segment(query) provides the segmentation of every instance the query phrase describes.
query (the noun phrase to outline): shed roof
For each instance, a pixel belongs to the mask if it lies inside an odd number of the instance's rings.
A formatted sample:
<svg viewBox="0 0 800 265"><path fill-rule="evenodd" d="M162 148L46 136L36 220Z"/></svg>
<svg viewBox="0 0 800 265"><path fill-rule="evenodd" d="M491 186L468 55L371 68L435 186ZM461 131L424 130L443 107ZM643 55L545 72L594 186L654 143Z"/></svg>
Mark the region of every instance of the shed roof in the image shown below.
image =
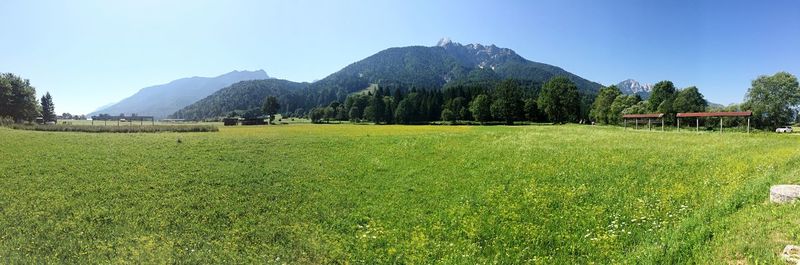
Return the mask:
<svg viewBox="0 0 800 265"><path fill-rule="evenodd" d="M664 114L660 113L653 113L649 114L627 114L623 115L623 118L659 118L663 117Z"/></svg>
<svg viewBox="0 0 800 265"><path fill-rule="evenodd" d="M679 113L675 116L680 117L747 117L752 116L752 111L744 111L742 112L705 112L683 113Z"/></svg>

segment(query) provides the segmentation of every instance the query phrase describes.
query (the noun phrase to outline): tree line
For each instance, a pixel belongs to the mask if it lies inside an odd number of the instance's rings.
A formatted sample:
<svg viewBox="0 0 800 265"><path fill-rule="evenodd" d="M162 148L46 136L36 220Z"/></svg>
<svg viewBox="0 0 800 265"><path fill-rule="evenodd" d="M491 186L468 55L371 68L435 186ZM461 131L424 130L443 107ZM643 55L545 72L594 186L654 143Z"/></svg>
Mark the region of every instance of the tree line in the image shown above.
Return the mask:
<svg viewBox="0 0 800 265"><path fill-rule="evenodd" d="M699 91L697 87L692 86L677 91L674 85L671 81L661 81L654 85L650 98L646 101L637 95L625 95L614 85L607 87L601 89L593 103L590 113L591 118L596 122L603 124L618 124L622 122L622 115L629 114L663 113L666 122L670 122L674 120L677 113L686 112L701 112L706 110L708 103Z"/></svg>
<svg viewBox="0 0 800 265"><path fill-rule="evenodd" d="M602 124L614 124L619 125L622 121L622 115L629 114L662 113L666 122L674 124L676 113L713 111L753 111L752 119L755 128L772 129L798 121L798 105L800 105L800 88L796 77L786 72L780 72L770 76L763 75L752 81L751 85L746 94L744 103L720 107L710 107L698 88L693 86L677 90L671 81L661 81L654 85L650 99L644 100L637 95L625 95L614 85L602 88L597 95L591 107L590 114L592 120ZM746 122L745 118L728 118L722 121L724 126L738 126ZM719 122L706 118L707 122Z"/></svg>
<svg viewBox="0 0 800 265"><path fill-rule="evenodd" d="M573 82L565 77L554 77L541 86L510 79L494 84L465 84L446 86L442 90L416 89L405 90L400 87L383 86L348 96L344 102L335 101L323 107L316 107L303 114L300 108L295 114L299 116L304 114L315 123L335 121L370 122L378 124L414 124L440 121L454 123L473 121L480 123L499 123L512 124L517 121L562 123L569 122L592 122L621 125L623 114L663 113L668 124L676 124L676 113L715 111L753 111L752 124L755 128L771 129L799 121L800 90L796 77L786 72L780 72L770 76L760 76L752 82L746 94L744 103L725 106L711 106L696 86L677 89L673 83L667 80L656 83L648 100L636 95L625 95L614 85L602 88L596 95L581 93ZM722 121L724 126L738 126L746 123L746 118L729 118ZM719 120L707 119L706 123L718 124Z"/></svg>
<svg viewBox="0 0 800 265"><path fill-rule="evenodd" d="M448 86L441 90L412 88L407 91L401 87L379 86L367 91L348 96L344 102L335 101L324 107L311 108L308 113L308 118L315 123L334 121L373 122L377 124L416 124L440 121L454 123L472 121L483 123L499 123L512 124L518 121L543 122L577 122L587 119L588 112L581 110L587 110L591 103L587 98L594 97L581 94L574 82L565 77L554 77L541 86L534 83L526 83L516 80L508 79L493 85L481 84L467 84Z"/></svg>

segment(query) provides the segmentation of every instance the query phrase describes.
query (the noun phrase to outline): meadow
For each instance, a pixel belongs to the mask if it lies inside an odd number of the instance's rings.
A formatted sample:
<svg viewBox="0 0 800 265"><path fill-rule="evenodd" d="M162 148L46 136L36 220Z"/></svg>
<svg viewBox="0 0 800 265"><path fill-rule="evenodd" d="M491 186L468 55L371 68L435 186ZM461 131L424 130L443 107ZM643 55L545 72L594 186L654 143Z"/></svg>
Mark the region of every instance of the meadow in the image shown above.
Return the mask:
<svg viewBox="0 0 800 265"><path fill-rule="evenodd" d="M31 124L13 124L5 126L12 129L39 131L66 132L108 133L149 133L172 132L214 132L218 131L218 127L211 125L204 125L194 124L190 125L180 124L156 125L131 125L119 126L97 125L84 125L62 124L45 125Z"/></svg>
<svg viewBox="0 0 800 265"><path fill-rule="evenodd" d="M800 182L800 137L794 135L636 131L613 127L569 125L559 126L402 126L293 124L284 126L222 127L216 133L110 134L29 131L0 128L0 262L6 263L399 263L473 264L478 263L600 264L617 263L667 264L682 263L780 263L776 255L788 243L800 244L800 204L778 206L767 203L769 185Z"/></svg>

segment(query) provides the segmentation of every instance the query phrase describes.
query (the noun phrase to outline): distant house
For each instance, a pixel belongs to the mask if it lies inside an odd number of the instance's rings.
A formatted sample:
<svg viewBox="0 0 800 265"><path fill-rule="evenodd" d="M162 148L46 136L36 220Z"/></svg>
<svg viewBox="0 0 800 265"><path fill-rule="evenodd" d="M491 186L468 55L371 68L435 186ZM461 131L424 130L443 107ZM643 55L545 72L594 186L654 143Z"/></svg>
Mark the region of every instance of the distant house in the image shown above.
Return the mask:
<svg viewBox="0 0 800 265"><path fill-rule="evenodd" d="M237 118L224 118L223 120L224 126L234 126L238 125L239 119Z"/></svg>

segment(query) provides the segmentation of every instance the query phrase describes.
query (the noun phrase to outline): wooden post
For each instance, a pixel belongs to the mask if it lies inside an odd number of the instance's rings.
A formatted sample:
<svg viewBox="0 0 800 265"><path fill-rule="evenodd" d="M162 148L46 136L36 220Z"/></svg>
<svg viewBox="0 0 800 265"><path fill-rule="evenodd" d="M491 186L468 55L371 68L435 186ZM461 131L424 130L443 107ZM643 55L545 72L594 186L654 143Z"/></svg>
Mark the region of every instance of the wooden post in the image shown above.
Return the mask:
<svg viewBox="0 0 800 265"><path fill-rule="evenodd" d="M699 118L696 118L696 131L699 132Z"/></svg>
<svg viewBox="0 0 800 265"><path fill-rule="evenodd" d="M723 117L720 117L720 134L722 134L723 128Z"/></svg>
<svg viewBox="0 0 800 265"><path fill-rule="evenodd" d="M636 118L635 121L635 129L638 129L638 118Z"/></svg>
<svg viewBox="0 0 800 265"><path fill-rule="evenodd" d="M747 120L747 132L749 135L750 131L750 117L748 117Z"/></svg>
<svg viewBox="0 0 800 265"><path fill-rule="evenodd" d="M651 120L652 119L648 118L648 131L651 131L652 130L651 126L652 128L651 124Z"/></svg>
<svg viewBox="0 0 800 265"><path fill-rule="evenodd" d="M676 118L677 120L677 131L680 132L680 118Z"/></svg>
<svg viewBox="0 0 800 265"><path fill-rule="evenodd" d="M662 116L661 121L661 127L663 133L664 130L664 119Z"/></svg>

